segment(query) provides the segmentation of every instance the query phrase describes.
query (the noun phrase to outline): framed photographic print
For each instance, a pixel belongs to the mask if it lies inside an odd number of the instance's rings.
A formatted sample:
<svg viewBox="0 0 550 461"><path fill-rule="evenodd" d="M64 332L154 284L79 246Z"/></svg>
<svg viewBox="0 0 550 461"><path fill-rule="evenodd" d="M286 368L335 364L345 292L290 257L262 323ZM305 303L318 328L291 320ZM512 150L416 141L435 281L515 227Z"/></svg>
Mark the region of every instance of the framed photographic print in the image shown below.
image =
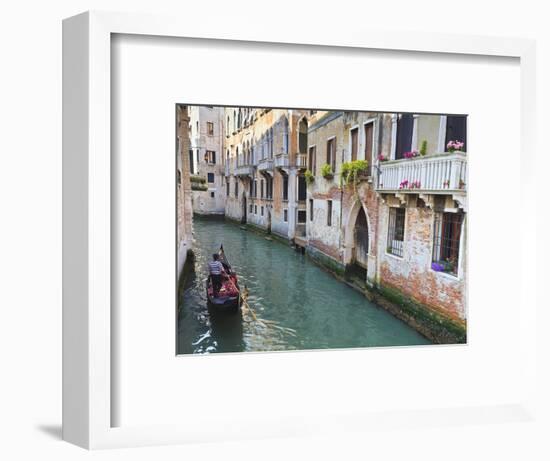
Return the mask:
<svg viewBox="0 0 550 461"><path fill-rule="evenodd" d="M534 44L527 40L375 31L347 32L329 37L309 29L282 32L268 27L260 33L242 34L228 25L209 36L198 23L182 25L175 19L94 11L63 21L63 241L64 247L63 364L63 439L87 448L98 448L329 433L349 430L368 430L385 417L387 426L416 427L439 421L448 424L523 420L534 406L535 294L528 288L535 256L527 251L535 228L531 177L533 169ZM495 193L513 181L520 193L503 196ZM505 221L510 208L521 217L513 226ZM242 393L253 405L243 405Z"/></svg>

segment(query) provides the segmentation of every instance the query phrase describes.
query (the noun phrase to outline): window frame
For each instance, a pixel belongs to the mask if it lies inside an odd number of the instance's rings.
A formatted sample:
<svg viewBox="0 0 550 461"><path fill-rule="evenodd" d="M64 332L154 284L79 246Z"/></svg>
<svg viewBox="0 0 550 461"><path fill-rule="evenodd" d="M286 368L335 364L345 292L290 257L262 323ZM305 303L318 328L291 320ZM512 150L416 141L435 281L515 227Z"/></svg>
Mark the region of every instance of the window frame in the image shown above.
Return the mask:
<svg viewBox="0 0 550 461"><path fill-rule="evenodd" d="M386 254L403 260L406 238L406 227L407 215L405 207L389 207L388 214L388 218L386 238ZM402 240L396 239L396 233L398 218L397 213L403 213L403 217L402 221L403 225L402 236ZM401 248L394 248L394 242L398 242L401 241ZM392 224L392 212L396 214ZM393 235L391 234L393 229Z"/></svg>
<svg viewBox="0 0 550 461"><path fill-rule="evenodd" d="M333 174L337 173L336 172L336 136L332 136L326 139L326 164L330 164ZM332 154L330 158L330 163L329 160L329 144L332 144L333 148L332 150Z"/></svg>
<svg viewBox="0 0 550 461"><path fill-rule="evenodd" d="M435 272L442 273L459 279L462 254L462 243L466 214L461 210L457 212L447 212L445 210L434 212L433 219L432 234L432 251L430 269ZM442 254L444 245L443 245L445 226L445 216L453 217L454 220L458 217L459 222L453 224L458 224L458 239L452 239L452 242L455 242L456 246L456 261L454 270L448 270L448 266L444 262ZM440 264L444 266L445 270L436 270L432 267L434 263ZM452 221L448 224L452 230ZM435 253L438 252L439 256L437 258Z"/></svg>

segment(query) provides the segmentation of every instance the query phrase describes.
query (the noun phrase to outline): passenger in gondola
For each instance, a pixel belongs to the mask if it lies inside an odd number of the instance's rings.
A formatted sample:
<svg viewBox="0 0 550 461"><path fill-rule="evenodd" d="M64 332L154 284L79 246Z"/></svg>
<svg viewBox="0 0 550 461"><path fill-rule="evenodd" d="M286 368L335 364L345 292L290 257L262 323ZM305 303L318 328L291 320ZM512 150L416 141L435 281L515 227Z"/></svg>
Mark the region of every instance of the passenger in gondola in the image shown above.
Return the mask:
<svg viewBox="0 0 550 461"><path fill-rule="evenodd" d="M222 283L222 275L227 274L220 260L219 254L215 253L213 256L213 260L208 262L209 271L212 283L213 291L214 296L217 296L221 287Z"/></svg>

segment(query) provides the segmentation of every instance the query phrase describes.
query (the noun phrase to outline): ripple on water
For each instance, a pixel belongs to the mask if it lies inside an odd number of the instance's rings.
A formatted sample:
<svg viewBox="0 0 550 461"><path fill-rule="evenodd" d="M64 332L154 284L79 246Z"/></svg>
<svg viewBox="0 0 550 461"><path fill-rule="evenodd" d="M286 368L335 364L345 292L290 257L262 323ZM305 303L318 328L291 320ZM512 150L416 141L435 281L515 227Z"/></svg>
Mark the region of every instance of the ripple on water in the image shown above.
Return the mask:
<svg viewBox="0 0 550 461"><path fill-rule="evenodd" d="M275 240L270 241L255 233L242 230L237 225L219 220L195 218L194 226L195 273L190 275L180 296L178 310L178 353L200 353L254 351L271 351L307 349L429 344L428 340L381 308L370 302L362 295L319 268L306 257ZM244 321L238 316L220 316L209 312L206 303L205 285L207 277L207 262L218 243L223 243L228 259L238 274L241 287L247 286L249 293L248 302L258 317L258 321Z"/></svg>

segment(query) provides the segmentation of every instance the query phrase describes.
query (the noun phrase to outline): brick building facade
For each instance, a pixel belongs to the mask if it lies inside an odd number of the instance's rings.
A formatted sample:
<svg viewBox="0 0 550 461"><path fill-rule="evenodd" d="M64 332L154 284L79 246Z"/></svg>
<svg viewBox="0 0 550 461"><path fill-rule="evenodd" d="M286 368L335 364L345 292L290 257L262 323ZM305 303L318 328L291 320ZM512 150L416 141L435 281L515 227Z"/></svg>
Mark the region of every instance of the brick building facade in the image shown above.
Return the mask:
<svg viewBox="0 0 550 461"><path fill-rule="evenodd" d="M285 239L338 276L346 279L389 310L436 342L464 342L466 337L467 299L467 171L466 116L457 116L363 112L295 110L225 107L221 116L220 130L223 134L220 177L224 203L223 212L227 218L256 227ZM358 167L356 177L342 174Z"/></svg>

